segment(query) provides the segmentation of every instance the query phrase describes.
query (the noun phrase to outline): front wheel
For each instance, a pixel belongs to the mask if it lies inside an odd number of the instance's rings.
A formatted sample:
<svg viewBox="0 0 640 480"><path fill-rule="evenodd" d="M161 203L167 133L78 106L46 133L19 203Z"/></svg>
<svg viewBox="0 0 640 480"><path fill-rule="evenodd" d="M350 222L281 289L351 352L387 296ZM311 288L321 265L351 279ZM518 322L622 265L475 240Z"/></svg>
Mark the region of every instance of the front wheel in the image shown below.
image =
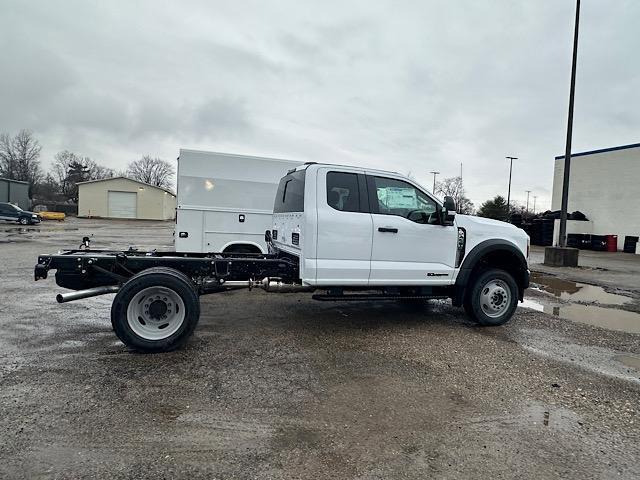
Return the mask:
<svg viewBox="0 0 640 480"><path fill-rule="evenodd" d="M472 284L464 303L464 309L469 316L480 325L487 326L497 326L505 324L513 315L517 307L518 297L518 287L514 279L508 272L496 268L480 273Z"/></svg>
<svg viewBox="0 0 640 480"><path fill-rule="evenodd" d="M25 217L23 217L19 219L19 223L22 225L27 225L29 224L29 220Z"/></svg>
<svg viewBox="0 0 640 480"><path fill-rule="evenodd" d="M145 270L132 277L118 292L112 304L111 315L113 329L120 340L131 349L149 353L170 351L181 347L193 332L197 324L200 313L199 297L190 279L180 272L172 269L159 267Z"/></svg>

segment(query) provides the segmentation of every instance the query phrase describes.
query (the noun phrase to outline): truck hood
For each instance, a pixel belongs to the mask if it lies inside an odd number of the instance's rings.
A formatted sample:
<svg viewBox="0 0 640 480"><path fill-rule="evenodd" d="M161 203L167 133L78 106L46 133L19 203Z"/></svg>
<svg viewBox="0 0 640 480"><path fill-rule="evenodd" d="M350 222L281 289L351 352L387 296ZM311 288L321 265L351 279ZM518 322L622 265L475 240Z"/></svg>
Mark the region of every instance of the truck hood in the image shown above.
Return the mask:
<svg viewBox="0 0 640 480"><path fill-rule="evenodd" d="M513 225L509 223L497 220L482 217L459 214L455 216L458 226L466 227L468 226L472 228L472 225L483 225L496 228L519 229Z"/></svg>
<svg viewBox="0 0 640 480"><path fill-rule="evenodd" d="M496 220L481 217L458 214L455 218L456 226L465 228L467 235L467 245L471 248L484 240L501 239L511 242L519 248L526 257L527 253L528 234L520 228L508 223Z"/></svg>

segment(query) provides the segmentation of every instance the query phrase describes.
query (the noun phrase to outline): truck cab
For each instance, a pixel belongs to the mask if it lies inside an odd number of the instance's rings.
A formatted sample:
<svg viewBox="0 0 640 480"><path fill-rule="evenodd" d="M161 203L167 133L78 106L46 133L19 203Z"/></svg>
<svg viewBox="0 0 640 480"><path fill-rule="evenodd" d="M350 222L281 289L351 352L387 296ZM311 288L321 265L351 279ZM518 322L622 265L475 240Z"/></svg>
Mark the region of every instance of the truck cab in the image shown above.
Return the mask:
<svg viewBox="0 0 640 480"><path fill-rule="evenodd" d="M530 240L524 231L508 223L466 215L457 215L451 198L442 202L413 180L397 173L356 167L322 164L307 164L291 170L280 181L275 200L272 227L269 233L274 250L298 258L300 284L320 288L333 288L335 292L347 289L374 289L380 292L450 297L456 305L463 305L473 318L485 324L500 324L511 316L529 281L527 258Z"/></svg>

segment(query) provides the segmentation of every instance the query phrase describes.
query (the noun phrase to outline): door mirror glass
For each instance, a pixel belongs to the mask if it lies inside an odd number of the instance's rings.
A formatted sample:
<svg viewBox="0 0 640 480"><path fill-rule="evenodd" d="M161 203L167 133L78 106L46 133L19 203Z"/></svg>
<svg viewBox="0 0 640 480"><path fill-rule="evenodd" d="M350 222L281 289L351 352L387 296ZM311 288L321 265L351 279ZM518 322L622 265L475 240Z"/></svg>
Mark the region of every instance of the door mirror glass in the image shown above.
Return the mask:
<svg viewBox="0 0 640 480"><path fill-rule="evenodd" d="M456 213L456 204L454 199L450 196L445 196L444 199L444 208L450 212Z"/></svg>
<svg viewBox="0 0 640 480"><path fill-rule="evenodd" d="M456 212L456 206L455 202L453 198L449 196L445 196L444 201L444 206L442 210L442 223L440 223L444 226L450 226L454 225L454 220Z"/></svg>

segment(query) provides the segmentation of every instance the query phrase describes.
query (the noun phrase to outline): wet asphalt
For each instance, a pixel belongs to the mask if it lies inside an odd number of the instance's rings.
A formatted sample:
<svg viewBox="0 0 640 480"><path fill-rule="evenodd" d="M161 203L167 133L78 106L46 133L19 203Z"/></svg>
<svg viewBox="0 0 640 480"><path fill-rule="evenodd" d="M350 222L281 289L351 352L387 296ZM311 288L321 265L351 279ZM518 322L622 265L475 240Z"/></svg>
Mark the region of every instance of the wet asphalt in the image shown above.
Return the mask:
<svg viewBox="0 0 640 480"><path fill-rule="evenodd" d="M115 221L75 220L26 229L0 224L0 259L3 269L0 291L0 478L211 478L230 479L330 478L341 479L436 478L640 478L640 363L640 335L573 322L529 309L520 309L508 325L497 328L477 328L447 301L424 304L314 302L309 295L238 291L203 297L201 322L187 347L174 353L154 355L131 354L115 337L109 323L110 295L59 305L54 302L58 288L52 279L33 283L32 270L38 254L76 246L83 235L94 234L94 247L171 248L172 223ZM540 291L531 291L531 298L544 298Z"/></svg>

